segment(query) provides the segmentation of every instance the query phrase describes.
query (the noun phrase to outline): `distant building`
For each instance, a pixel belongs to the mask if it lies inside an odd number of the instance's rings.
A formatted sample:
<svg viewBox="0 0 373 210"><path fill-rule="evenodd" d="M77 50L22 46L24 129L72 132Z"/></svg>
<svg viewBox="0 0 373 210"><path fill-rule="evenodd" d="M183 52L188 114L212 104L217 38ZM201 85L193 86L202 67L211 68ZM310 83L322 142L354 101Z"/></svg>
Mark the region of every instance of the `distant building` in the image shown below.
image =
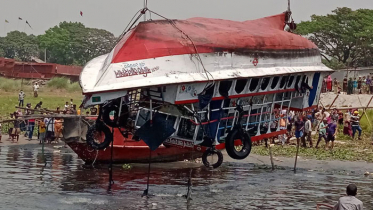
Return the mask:
<svg viewBox="0 0 373 210"><path fill-rule="evenodd" d="M69 78L73 81L79 81L79 76L82 70L82 66L71 66L61 65L53 63L38 63L39 61L35 59L36 62L18 62L13 59L1 58L0 56L0 75L6 77L14 78L35 79L49 79L55 77L65 77Z"/></svg>

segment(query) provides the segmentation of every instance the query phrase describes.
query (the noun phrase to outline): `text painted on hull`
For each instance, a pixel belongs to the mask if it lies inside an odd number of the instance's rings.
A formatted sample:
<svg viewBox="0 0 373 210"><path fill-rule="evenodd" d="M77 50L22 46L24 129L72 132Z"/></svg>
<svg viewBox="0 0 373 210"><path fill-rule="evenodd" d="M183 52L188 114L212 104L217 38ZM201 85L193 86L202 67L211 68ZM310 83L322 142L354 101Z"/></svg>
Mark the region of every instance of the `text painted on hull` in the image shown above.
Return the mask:
<svg viewBox="0 0 373 210"><path fill-rule="evenodd" d="M158 66L151 68L150 68L144 65L146 64L142 62L142 63L125 64L122 70L118 70L114 71L116 78L120 78L125 77L137 75L142 75L145 77L147 77L147 75L158 70L159 70L159 66Z"/></svg>

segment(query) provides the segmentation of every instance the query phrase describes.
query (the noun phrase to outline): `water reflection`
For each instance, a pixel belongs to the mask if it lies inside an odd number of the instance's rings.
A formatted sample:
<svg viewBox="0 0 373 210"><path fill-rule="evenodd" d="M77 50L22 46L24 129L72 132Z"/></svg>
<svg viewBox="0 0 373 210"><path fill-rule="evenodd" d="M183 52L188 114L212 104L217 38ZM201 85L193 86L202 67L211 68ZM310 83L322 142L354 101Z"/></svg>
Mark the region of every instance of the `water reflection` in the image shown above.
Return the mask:
<svg viewBox="0 0 373 210"><path fill-rule="evenodd" d="M188 176L191 169L187 167L169 167L165 165L153 165L150 178L150 189L149 193L155 195L147 199L140 197L146 187L147 177L147 165L136 165L130 170L123 169L120 165L116 165L113 170L113 176L115 183L108 193L108 169L106 165L95 167L85 166L74 153L67 149L57 150L51 147L45 148L44 158L40 145L28 145L26 146L18 146L0 147L0 192L2 196L2 204L4 209L50 209L58 206L58 209L204 209L307 209L314 209L316 202L333 203L340 195L344 194L345 186L349 183L356 183L359 188L359 198L363 201L367 209L373 208L371 201L373 195L372 186L372 178L353 174L326 172L325 174L300 169L295 176L290 169L271 171L257 168L251 164L239 164L225 163L221 169L212 171L202 167L192 168L192 196L193 200L188 203L183 196L187 191Z"/></svg>

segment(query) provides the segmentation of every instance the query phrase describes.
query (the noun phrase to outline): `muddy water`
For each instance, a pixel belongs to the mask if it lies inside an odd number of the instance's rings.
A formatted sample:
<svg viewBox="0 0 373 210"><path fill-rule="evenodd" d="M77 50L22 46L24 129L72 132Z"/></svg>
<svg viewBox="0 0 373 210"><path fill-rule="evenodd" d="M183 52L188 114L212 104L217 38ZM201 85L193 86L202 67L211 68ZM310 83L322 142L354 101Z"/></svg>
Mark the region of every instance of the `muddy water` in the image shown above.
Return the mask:
<svg viewBox="0 0 373 210"><path fill-rule="evenodd" d="M372 199L373 195L373 177L364 177L361 173L341 172L318 172L300 169L296 175L288 167L273 172L251 164L225 163L220 170L212 171L202 167L193 169L192 176L193 188L192 201L187 203L183 195L187 193L186 183L190 168L175 169L174 165L154 165L151 172L149 193L154 195L147 199L140 197L146 186L147 174L147 166L137 165L128 171L119 166L115 166L113 175L115 183L109 190L108 185L108 176L107 165L96 168L84 166L83 162L69 149L58 151L50 147L45 150L46 164L43 160L40 145L24 145L22 146L0 146L0 209L147 209L314 209L317 202L332 203L342 194L346 185L351 182L359 184L359 198L364 202L366 209L373 209Z"/></svg>

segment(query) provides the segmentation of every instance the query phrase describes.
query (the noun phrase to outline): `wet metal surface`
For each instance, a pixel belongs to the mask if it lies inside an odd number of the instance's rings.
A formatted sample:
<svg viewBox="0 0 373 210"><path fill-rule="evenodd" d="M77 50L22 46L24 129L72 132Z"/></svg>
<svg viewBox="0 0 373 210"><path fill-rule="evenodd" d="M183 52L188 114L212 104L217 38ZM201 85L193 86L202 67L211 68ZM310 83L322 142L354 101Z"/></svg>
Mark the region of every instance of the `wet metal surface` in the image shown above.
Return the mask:
<svg viewBox="0 0 373 210"><path fill-rule="evenodd" d="M69 149L56 150L51 147L47 148L45 154L47 161L45 165L42 158L41 145L24 145L22 146L0 146L0 188L1 202L0 209L147 209L316 209L316 203L321 202L332 204L342 195L348 183L357 183L359 190L358 198L363 201L366 209L373 209L373 177L366 177L360 173L343 172L319 172L299 169L297 174L293 173L290 168L284 168L273 172L268 169L262 169L252 164L238 163L224 163L221 169L213 171L201 167L193 169L192 178L193 189L192 200L188 204L183 196L187 191L186 183L190 168L175 169L178 167L162 167L155 165L151 172L149 193L154 195L147 199L140 197L146 187L147 173L147 166L136 165L130 170L124 169L119 165L115 166L113 176L115 184L108 190L108 173L107 166L102 166L95 168L84 166L83 162Z"/></svg>

